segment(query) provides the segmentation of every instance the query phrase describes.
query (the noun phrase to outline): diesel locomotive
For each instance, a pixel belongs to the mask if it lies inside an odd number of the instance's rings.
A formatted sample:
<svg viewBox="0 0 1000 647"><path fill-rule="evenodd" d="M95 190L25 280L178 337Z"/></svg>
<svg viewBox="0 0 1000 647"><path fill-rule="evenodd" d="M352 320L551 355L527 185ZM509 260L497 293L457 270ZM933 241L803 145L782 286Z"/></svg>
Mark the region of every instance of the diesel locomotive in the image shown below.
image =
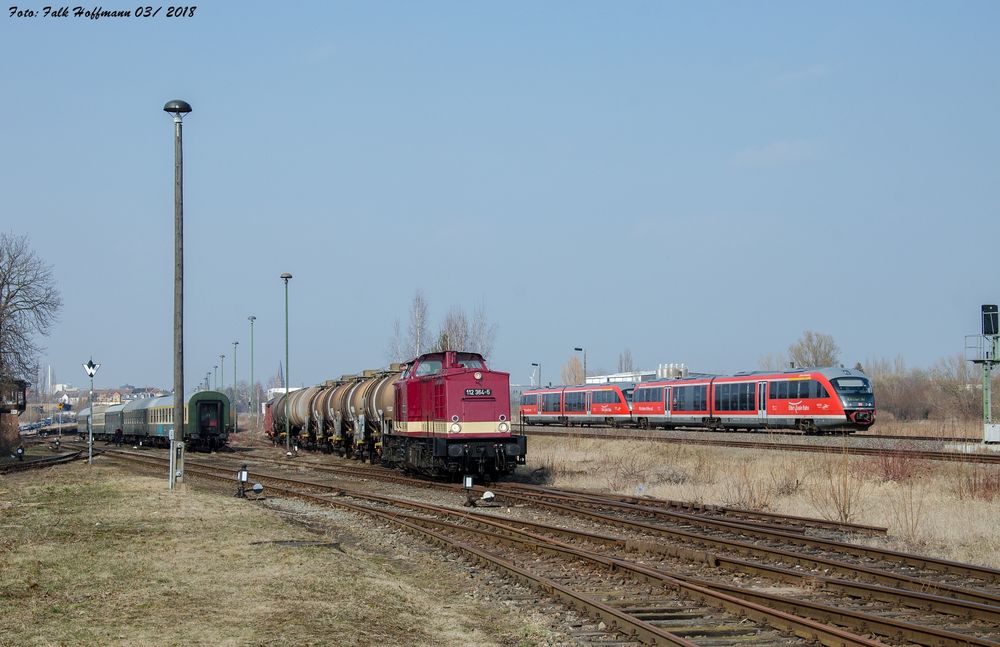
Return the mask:
<svg viewBox="0 0 1000 647"><path fill-rule="evenodd" d="M276 397L266 405L265 428L275 442L284 442L286 428L298 446L335 452L434 477L456 477L467 474L493 479L508 473L526 461L526 437L513 434L510 416L509 373L491 370L479 353L447 351L423 354L407 364L351 375Z"/></svg>
<svg viewBox="0 0 1000 647"><path fill-rule="evenodd" d="M119 439L126 444L167 447L169 443L174 425L173 395L150 398L143 398L116 405L87 407L78 413L77 426L82 438L87 436L88 422L92 417L94 438L109 441ZM184 408L183 439L189 449L210 451L224 447L234 426L229 398L222 392L207 390L195 392L188 400Z"/></svg>
<svg viewBox="0 0 1000 647"><path fill-rule="evenodd" d="M722 376L695 376L634 383L591 384L534 389L523 392L520 404L521 420L528 424L588 425L605 424L612 426L632 425L640 427L731 429L796 429L807 433L850 432L867 429L875 423L876 407L870 379L858 370L840 368L814 368L774 372L756 372Z"/></svg>

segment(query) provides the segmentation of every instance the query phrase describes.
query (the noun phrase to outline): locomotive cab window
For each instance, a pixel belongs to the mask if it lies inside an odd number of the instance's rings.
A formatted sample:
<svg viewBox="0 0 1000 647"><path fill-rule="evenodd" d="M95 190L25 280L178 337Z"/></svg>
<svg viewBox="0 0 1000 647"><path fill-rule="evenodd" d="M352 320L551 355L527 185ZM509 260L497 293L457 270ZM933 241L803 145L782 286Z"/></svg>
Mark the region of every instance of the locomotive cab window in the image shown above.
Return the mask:
<svg viewBox="0 0 1000 647"><path fill-rule="evenodd" d="M470 369L483 369L484 365L483 360L477 357L471 356L460 356L456 360L457 365L463 368Z"/></svg>
<svg viewBox="0 0 1000 647"><path fill-rule="evenodd" d="M442 368L442 364L441 360L428 359L421 362L416 366L415 376L419 377L421 376L432 375L440 373Z"/></svg>

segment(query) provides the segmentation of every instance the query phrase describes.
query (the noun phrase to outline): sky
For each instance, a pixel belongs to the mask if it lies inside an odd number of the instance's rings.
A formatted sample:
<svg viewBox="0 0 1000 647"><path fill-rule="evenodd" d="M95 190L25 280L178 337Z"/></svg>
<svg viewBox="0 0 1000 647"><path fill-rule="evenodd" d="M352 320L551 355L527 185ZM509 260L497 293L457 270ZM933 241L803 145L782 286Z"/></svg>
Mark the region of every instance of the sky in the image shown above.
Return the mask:
<svg viewBox="0 0 1000 647"><path fill-rule="evenodd" d="M405 330L412 296L422 291L434 330L451 308L484 309L498 329L490 365L526 385L540 362L543 382L558 382L560 368L583 346L590 372L617 370L618 356L628 348L638 369L676 362L703 373L752 370L811 330L833 336L845 364L898 357L918 368L963 353L966 335L980 333L980 304L1000 302L996 265L1000 164L1000 4L993 2L776 2L560 1L456 2L205 2L189 17L112 18L44 17L44 3L19 3L0 18L0 194L3 231L26 237L52 269L64 303L41 358L61 382L85 386L84 362L101 362L94 386L172 385L173 231L173 124L162 105L181 98L194 107L184 121L185 387L196 387L225 354L225 381L231 385L235 340L239 380L250 378L250 315L254 315L254 378L266 382L284 362L284 285L279 275L289 271L289 382L296 387L384 365L396 318ZM111 1L104 10L134 10L133 5Z"/></svg>

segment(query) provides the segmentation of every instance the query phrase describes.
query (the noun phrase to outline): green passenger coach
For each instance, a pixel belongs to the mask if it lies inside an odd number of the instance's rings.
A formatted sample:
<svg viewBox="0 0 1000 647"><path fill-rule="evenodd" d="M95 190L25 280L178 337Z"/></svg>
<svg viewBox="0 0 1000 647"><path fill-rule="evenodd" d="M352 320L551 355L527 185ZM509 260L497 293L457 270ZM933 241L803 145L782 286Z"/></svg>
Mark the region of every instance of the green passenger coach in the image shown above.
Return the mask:
<svg viewBox="0 0 1000 647"><path fill-rule="evenodd" d="M95 439L123 442L134 445L168 446L173 427L173 395L134 400L122 405L110 407L93 406L93 431ZM209 451L226 446L229 434L235 427L230 401L224 393L216 391L198 391L189 398L184 408L184 423L183 440L190 449ZM92 408L85 408L77 415L79 433L86 434L88 422L92 414Z"/></svg>

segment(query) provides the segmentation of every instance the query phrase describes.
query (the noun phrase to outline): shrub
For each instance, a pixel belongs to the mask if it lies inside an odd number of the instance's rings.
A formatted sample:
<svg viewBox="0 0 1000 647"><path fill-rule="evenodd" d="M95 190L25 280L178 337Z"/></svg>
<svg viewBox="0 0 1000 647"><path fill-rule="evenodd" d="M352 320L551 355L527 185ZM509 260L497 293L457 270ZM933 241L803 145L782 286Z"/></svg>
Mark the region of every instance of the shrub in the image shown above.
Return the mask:
<svg viewBox="0 0 1000 647"><path fill-rule="evenodd" d="M851 468L851 462L848 454L844 453L839 459L822 459L816 471L818 483L807 491L811 504L824 519L846 523L852 522L860 512L864 505L867 493L865 481L857 476Z"/></svg>
<svg viewBox="0 0 1000 647"><path fill-rule="evenodd" d="M954 482L953 491L960 500L971 500L992 501L1000 497L1000 469L992 466L975 463L963 463L959 465L957 477Z"/></svg>

